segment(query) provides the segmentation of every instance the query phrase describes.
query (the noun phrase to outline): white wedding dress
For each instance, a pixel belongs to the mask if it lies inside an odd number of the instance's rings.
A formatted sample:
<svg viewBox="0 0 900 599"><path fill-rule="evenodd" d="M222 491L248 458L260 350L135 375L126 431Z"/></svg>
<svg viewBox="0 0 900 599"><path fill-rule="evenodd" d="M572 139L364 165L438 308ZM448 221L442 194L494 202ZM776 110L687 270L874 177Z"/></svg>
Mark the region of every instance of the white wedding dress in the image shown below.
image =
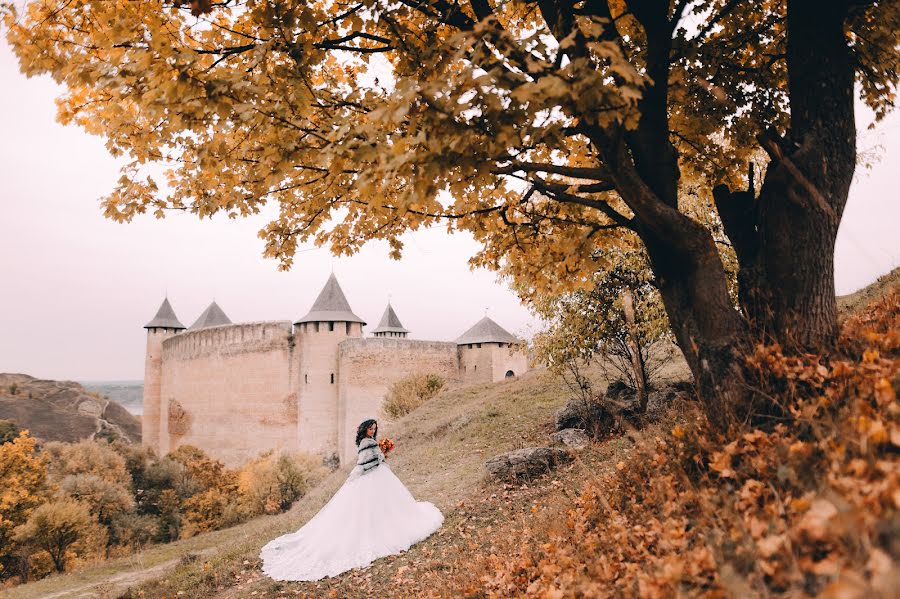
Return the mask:
<svg viewBox="0 0 900 599"><path fill-rule="evenodd" d="M262 548L263 572L277 581L312 581L340 574L351 569L367 566L377 559L403 551L434 533L443 524L443 514L430 502L418 502L384 462L364 474L361 466L355 467L345 482L328 503L305 525L297 531L274 539Z"/></svg>

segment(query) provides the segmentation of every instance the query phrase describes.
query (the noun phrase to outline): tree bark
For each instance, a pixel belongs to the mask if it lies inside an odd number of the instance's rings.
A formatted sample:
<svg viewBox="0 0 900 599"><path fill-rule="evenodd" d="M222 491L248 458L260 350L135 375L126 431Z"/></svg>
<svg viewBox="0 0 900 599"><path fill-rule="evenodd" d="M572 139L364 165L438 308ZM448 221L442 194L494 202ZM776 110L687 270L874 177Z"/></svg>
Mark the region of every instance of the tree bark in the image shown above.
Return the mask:
<svg viewBox="0 0 900 599"><path fill-rule="evenodd" d="M789 348L818 350L830 346L838 336L833 260L836 235L855 169L856 149L853 97L854 70L843 28L847 10L845 2L788 1L788 62L791 127L784 139L769 131L759 137L771 160L758 200L753 197L753 190L733 193L720 185L713 192L725 229L734 246L740 267L741 306L758 340L775 341Z"/></svg>
<svg viewBox="0 0 900 599"><path fill-rule="evenodd" d="M743 370L743 357L750 346L747 327L732 304L728 292L725 271L711 235L705 228L684 216L689 226L689 235L695 247L694 251L686 252L664 240L647 234L644 239L662 298L679 347L682 351L693 376L696 389L710 421L721 430L727 430L735 423L745 419L751 400L750 391L744 383Z"/></svg>
<svg viewBox="0 0 900 599"><path fill-rule="evenodd" d="M783 344L797 343L804 348L816 348L832 344L838 335L833 262L835 239L855 169L856 145L853 98L854 70L844 30L847 7L843 2L820 2L813 0L790 0L788 4L788 42L787 53L791 115L791 128L786 140L790 150L770 167L760 195L761 211L760 246L772 309L772 326Z"/></svg>
<svg viewBox="0 0 900 599"><path fill-rule="evenodd" d="M736 192L718 186L713 194L726 231L738 255L741 315L733 306L729 297L725 272L710 232L678 211L671 194L678 181L677 167L671 168L671 145L650 135L668 128L665 112L658 111L663 72L655 73L653 86L644 93L641 121L633 134L593 129L588 132L602 154L618 193L633 212L636 231L645 244L675 336L693 374L698 392L712 423L724 429L755 414L754 395L744 380L744 357L756 342L776 341L789 348L822 348L833 342L838 332L833 272L833 254L837 230L852 180L856 157L853 100L854 69L843 29L847 3L810 0L788 0L788 58L791 128L784 140L772 131L760 135L760 142L772 158L758 199L753 188ZM649 61L656 65L661 57L648 50ZM649 46L653 47L653 28L648 28Z"/></svg>

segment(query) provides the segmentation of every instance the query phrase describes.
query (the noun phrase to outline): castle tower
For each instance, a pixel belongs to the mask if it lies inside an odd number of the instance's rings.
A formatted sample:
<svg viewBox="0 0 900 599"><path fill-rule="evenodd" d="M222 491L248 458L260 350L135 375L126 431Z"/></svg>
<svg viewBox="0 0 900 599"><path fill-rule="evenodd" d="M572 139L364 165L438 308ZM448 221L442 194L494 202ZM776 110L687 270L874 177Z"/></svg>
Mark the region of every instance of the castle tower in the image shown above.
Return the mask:
<svg viewBox="0 0 900 599"><path fill-rule="evenodd" d="M193 330L215 326L232 324L232 322L214 300L201 314L193 324L188 329Z"/></svg>
<svg viewBox="0 0 900 599"><path fill-rule="evenodd" d="M366 323L354 314L333 272L309 312L293 324L299 363L297 384L299 411L299 437L301 446L313 452L329 456L337 452L339 437L345 430L344 411L339 404L340 395L338 382L339 344L344 340L362 337L362 328Z"/></svg>
<svg viewBox="0 0 900 599"><path fill-rule="evenodd" d="M374 337L393 337L406 338L409 332L408 330L404 328L394 310L389 302L377 328L373 330Z"/></svg>
<svg viewBox="0 0 900 599"><path fill-rule="evenodd" d="M143 393L142 438L142 444L151 448L159 453L160 445L161 382L162 368L162 344L164 340L177 334L186 327L179 321L169 301L165 298L153 319L143 327L147 330L147 339Z"/></svg>
<svg viewBox="0 0 900 599"><path fill-rule="evenodd" d="M494 382L522 374L528 368L527 358L521 350L522 341L515 337L486 315L456 340L459 354L460 375L463 380L469 382Z"/></svg>

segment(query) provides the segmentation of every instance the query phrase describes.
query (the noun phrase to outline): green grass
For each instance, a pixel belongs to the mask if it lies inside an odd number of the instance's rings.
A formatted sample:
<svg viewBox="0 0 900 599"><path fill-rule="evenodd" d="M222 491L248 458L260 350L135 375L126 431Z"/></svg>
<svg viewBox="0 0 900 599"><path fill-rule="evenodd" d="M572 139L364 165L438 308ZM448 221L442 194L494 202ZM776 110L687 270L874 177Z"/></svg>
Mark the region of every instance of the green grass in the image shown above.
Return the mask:
<svg viewBox="0 0 900 599"><path fill-rule="evenodd" d="M474 491L484 487L484 462L493 455L530 445L546 445L555 411L571 396L564 384L546 371L536 371L515 379L494 384L452 388L443 392L407 416L395 422L382 422L382 435L393 438L398 447L389 459L392 469L419 499L433 502L448 515L448 526L454 521L452 511ZM221 589L236 589L253 568L259 549L272 538L297 529L318 511L346 478L349 466L332 473L285 514L261 517L229 529L203 534L190 539L150 548L134 555L3 591L1 596L13 599L82 597L87 596L117 597L125 594L150 597L173 596L182 590L193 598L215 595Z"/></svg>

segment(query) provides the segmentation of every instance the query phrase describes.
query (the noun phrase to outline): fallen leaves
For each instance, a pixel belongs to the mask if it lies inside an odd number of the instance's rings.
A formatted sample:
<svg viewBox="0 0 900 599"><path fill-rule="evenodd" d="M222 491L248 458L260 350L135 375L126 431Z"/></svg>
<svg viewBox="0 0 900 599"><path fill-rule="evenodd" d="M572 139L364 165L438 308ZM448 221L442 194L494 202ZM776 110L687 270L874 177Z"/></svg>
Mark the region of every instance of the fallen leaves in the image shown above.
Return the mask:
<svg viewBox="0 0 900 599"><path fill-rule="evenodd" d="M772 426L749 430L727 443L698 424L673 426L670 435L616 463L610 474L587 486L568 516L566 530L557 536L536 540L513 554L490 556L497 573L486 580L489 597L608 596L674 597L777 596L820 596L838 598L893 597L900 582L896 536L900 494L900 415L895 386L900 368L900 289L896 289L862 317L847 321L841 351L830 357L786 353L778 346L760 347L749 360L750 368L757 368L761 382L788 407L791 416Z"/></svg>

